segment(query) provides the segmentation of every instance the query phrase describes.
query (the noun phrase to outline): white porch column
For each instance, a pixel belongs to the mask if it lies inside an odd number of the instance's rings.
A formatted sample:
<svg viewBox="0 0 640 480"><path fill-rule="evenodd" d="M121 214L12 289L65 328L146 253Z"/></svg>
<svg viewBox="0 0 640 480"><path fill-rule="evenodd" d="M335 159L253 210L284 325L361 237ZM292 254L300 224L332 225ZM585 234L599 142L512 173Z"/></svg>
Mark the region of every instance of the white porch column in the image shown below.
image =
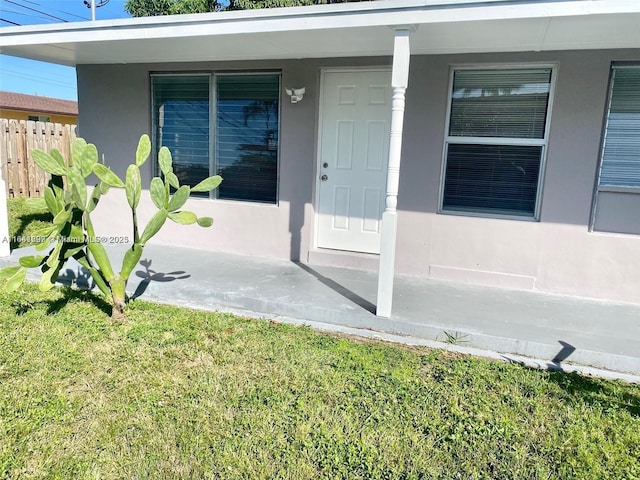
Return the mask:
<svg viewBox="0 0 640 480"><path fill-rule="evenodd" d="M0 257L5 257L10 255L10 244L8 222L8 216L6 196L6 188L5 183L2 177L2 172L0 168Z"/></svg>
<svg viewBox="0 0 640 480"><path fill-rule="evenodd" d="M405 93L407 89L410 58L410 46L409 41L410 29L405 27L395 29L392 75L392 85L393 92L388 165L386 195L386 207L382 217L376 316L389 318L391 314L394 277L397 227L397 201L399 182L403 125L405 106Z"/></svg>

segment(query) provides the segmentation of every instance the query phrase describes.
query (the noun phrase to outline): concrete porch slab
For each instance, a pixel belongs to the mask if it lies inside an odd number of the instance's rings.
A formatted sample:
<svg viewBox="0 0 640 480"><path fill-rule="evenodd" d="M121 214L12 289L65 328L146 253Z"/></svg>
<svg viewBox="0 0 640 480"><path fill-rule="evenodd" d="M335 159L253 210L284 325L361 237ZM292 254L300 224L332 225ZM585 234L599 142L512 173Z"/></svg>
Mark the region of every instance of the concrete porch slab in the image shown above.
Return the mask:
<svg viewBox="0 0 640 480"><path fill-rule="evenodd" d="M133 297L209 310L233 311L256 317L273 318L358 332L384 332L411 343L417 340L445 342L463 348L475 348L498 353L508 359L510 355L534 358L552 368L577 365L640 376L640 305L607 302L533 292L474 286L402 275L396 277L392 319L375 317L377 274L372 272L302 264L279 260L241 256L149 244L129 284L129 293ZM62 277L66 283L83 276L79 265L71 265ZM14 251L2 264L16 264L20 255L33 253L33 247ZM117 258L123 256L126 246L108 247Z"/></svg>

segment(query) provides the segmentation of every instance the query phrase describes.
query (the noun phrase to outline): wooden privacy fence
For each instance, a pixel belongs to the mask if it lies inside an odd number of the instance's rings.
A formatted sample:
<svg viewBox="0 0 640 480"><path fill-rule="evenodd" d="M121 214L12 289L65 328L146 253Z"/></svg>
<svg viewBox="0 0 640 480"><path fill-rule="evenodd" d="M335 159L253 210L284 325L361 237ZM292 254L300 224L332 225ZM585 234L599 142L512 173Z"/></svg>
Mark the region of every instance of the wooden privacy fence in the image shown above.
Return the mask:
<svg viewBox="0 0 640 480"><path fill-rule="evenodd" d="M64 158L68 158L70 146L76 138L76 125L69 124L65 125L55 123L4 119L0 119L0 163L8 197L37 197L42 196L50 176L34 163L31 153L35 148L48 152L55 148L61 152Z"/></svg>

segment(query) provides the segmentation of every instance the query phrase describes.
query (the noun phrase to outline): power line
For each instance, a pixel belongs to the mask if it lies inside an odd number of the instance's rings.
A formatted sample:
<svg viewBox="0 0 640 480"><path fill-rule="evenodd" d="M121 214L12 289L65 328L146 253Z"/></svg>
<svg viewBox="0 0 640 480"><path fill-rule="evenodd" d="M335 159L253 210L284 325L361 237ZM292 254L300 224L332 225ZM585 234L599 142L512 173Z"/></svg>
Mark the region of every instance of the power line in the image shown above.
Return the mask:
<svg viewBox="0 0 640 480"><path fill-rule="evenodd" d="M6 8L2 10L5 13L11 13L17 15L25 16L33 18L43 19L46 20L50 20L50 18L39 15L38 15L31 13L24 13L13 10Z"/></svg>
<svg viewBox="0 0 640 480"><path fill-rule="evenodd" d="M68 21L64 19L36 9L18 3L12 0L4 0L8 3L13 4L22 8L26 9L42 14L47 15L47 16L66 23Z"/></svg>
<svg viewBox="0 0 640 480"><path fill-rule="evenodd" d="M89 20L89 17L80 16L80 15L74 13L63 11L47 6L46 8L50 8L50 10L67 15L68 15L85 20ZM39 6L45 8L42 4L35 2L27 0L22 0L23 2Z"/></svg>
<svg viewBox="0 0 640 480"><path fill-rule="evenodd" d="M23 75L33 76L35 66L32 65L27 68L22 68L20 65L12 64L10 66L10 70L1 66L0 67L3 73L7 72L11 72L16 74ZM63 73L59 71L53 71L47 70L45 73L46 77L52 80L63 82L67 82L72 75L69 73ZM63 67L71 69L74 67Z"/></svg>
<svg viewBox="0 0 640 480"><path fill-rule="evenodd" d="M54 86L62 88L75 89L75 87L69 83L56 81L51 79L38 77L37 82ZM11 77L30 80L34 80L33 75L24 75L17 73L12 72L8 70L3 69L2 74L6 77Z"/></svg>
<svg viewBox="0 0 640 480"><path fill-rule="evenodd" d="M110 0L95 0L95 6L96 8L101 7L107 4ZM89 8L91 8L92 7L91 2L92 4L92 0L84 0L84 4Z"/></svg>
<svg viewBox="0 0 640 480"><path fill-rule="evenodd" d="M22 26L21 24L2 18L0 18L0 21L3 21L10 24L18 26Z"/></svg>

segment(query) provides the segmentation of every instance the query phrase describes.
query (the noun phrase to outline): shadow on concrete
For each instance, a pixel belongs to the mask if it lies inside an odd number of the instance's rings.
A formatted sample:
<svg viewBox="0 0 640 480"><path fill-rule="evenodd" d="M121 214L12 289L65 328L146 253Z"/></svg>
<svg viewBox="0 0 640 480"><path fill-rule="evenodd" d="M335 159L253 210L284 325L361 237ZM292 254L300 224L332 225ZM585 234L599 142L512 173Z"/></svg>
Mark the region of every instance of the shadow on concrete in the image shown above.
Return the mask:
<svg viewBox="0 0 640 480"><path fill-rule="evenodd" d="M569 356L575 352L576 348L573 346L563 341L558 341L562 345L562 349L556 354L552 360L553 364L561 364L562 361L566 360Z"/></svg>
<svg viewBox="0 0 640 480"><path fill-rule="evenodd" d="M157 272L151 269L150 268L153 260L145 259L140 261L140 265L144 267L145 271L139 270L135 272L136 276L142 279L130 299L136 299L142 295L148 288L151 282L159 282L163 283L186 279L192 276L184 271L174 271L165 273L161 272Z"/></svg>
<svg viewBox="0 0 640 480"><path fill-rule="evenodd" d="M540 368L544 368L552 372L558 372L569 373L571 372L566 372L562 364L576 349L574 346L566 342L559 340L558 342L562 347L558 353L552 358L552 360L544 365L540 365ZM527 367L526 363L508 356L509 355L501 355L501 357L509 363L512 363Z"/></svg>
<svg viewBox="0 0 640 480"><path fill-rule="evenodd" d="M335 281L324 276L307 265L299 262L293 262L300 268L313 276L323 284L357 305L375 315L376 308L375 305L359 295L336 282Z"/></svg>
<svg viewBox="0 0 640 480"><path fill-rule="evenodd" d="M78 267L76 271L69 268L59 274L57 281L68 286L75 286L81 289L92 290L95 288L95 283L87 270L83 267Z"/></svg>

